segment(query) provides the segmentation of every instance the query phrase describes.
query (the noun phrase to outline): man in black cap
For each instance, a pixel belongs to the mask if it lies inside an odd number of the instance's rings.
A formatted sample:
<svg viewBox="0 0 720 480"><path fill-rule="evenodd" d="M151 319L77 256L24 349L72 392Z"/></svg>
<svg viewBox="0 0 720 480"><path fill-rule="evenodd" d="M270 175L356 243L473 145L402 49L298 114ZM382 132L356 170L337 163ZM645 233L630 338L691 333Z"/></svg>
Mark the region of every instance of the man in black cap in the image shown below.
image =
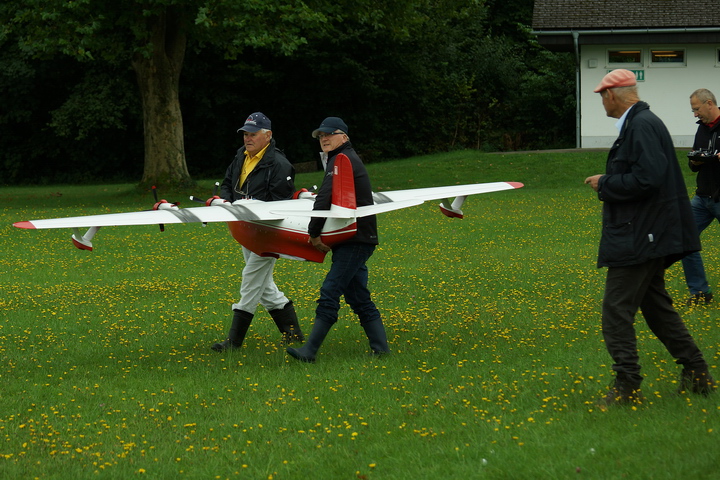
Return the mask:
<svg viewBox="0 0 720 480"><path fill-rule="evenodd" d="M332 265L321 287L313 328L306 344L298 349L288 347L287 351L294 359L314 364L317 352L333 325L337 322L341 295L357 315L368 338L372 354L376 355L389 353L385 329L379 312L371 298L368 288L368 269L366 263L373 253L378 241L376 216L357 218L357 233L352 239L335 245L331 248L323 243L321 235L326 218L313 217L308 225L309 241L314 247L323 252L332 251ZM367 170L349 141L348 128L344 121L337 117L327 117L311 135L319 140L322 151L327 155L326 174L315 199L314 210L327 210L331 208L334 164L338 155L343 154L349 158L352 166L357 207L374 204L372 190Z"/></svg>
<svg viewBox="0 0 720 480"><path fill-rule="evenodd" d="M238 132L243 132L244 148L239 149L234 159L228 168L221 186L221 201L232 202L243 199L255 199L265 201L283 200L291 198L295 189L294 184L295 171L293 166L276 146L273 138L270 119L261 112L257 112L250 115ZM252 320L258 304L266 308L273 319L286 342L304 341L293 304L277 287L272 276L276 258L260 256L242 246L245 265L243 269L239 303L232 304L233 318L227 339L210 346L214 350L220 352L241 347Z"/></svg>

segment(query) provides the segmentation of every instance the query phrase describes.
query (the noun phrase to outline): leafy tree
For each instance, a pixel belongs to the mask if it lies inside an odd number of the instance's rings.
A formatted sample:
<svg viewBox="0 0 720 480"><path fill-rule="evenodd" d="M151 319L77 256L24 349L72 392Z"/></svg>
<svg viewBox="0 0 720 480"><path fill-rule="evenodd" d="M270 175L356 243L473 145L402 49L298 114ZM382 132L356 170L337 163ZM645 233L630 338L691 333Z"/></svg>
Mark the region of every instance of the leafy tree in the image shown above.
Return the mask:
<svg viewBox="0 0 720 480"><path fill-rule="evenodd" d="M368 162L456 148L503 150L573 144L572 72L566 58L541 49L528 33L533 0L404 0L381 4L378 0L325 0L266 2L255 0L121 0L114 4L106 0L20 0L0 5L0 95L11 97L0 111L0 169L4 179L19 178L28 167L70 182L81 176L111 178L132 172L136 179L144 164L143 184L188 183L193 176L222 173L242 140L235 132L249 112L262 110L272 118L278 144L295 163L317 159L317 146L308 133L326 115L346 116L359 149ZM52 166L38 169L32 163L52 157Z"/></svg>
<svg viewBox="0 0 720 480"><path fill-rule="evenodd" d="M142 103L145 145L145 165L142 183L182 184L191 182L186 163L183 136L183 123L179 101L180 78L189 37L199 44L222 44L228 56L236 56L248 47L263 47L286 54L293 51L306 40L302 36L303 29L319 28L325 17L314 8L300 0L286 0L278 2L223 0L206 1L188 0L73 0L20 0L3 4L0 8L0 19L4 25L0 39L16 38L21 49L37 57L50 57L60 52L82 61L102 61L114 65L130 64L135 73Z"/></svg>
<svg viewBox="0 0 720 480"><path fill-rule="evenodd" d="M179 100L180 77L189 41L198 49L219 46L228 58L234 58L249 49L263 49L276 54L289 55L306 42L306 35L322 36L350 16L375 29L387 25L399 32L404 31L397 19L412 12L412 0L397 1L389 5L372 0L354 1L250 0L18 0L0 5L0 41L12 36L24 51L40 57L62 53L83 61L103 61L115 66L131 65L135 73L142 103L145 145L145 165L142 183L160 183L181 184L191 182L185 155L182 118Z"/></svg>
<svg viewBox="0 0 720 480"><path fill-rule="evenodd" d="M131 178L137 181L142 170L142 127L133 117L140 118L138 102L132 96L136 90L125 72L99 71L66 56L60 56L47 60L30 59L14 44L7 44L0 47L0 96L2 103L0 110L0 177L3 183L31 182L35 183L95 181L101 179L126 181ZM113 89L105 88L110 82L111 78ZM76 86L87 85L87 91ZM130 178L127 172L136 172ZM107 122L106 118L113 118L113 122Z"/></svg>

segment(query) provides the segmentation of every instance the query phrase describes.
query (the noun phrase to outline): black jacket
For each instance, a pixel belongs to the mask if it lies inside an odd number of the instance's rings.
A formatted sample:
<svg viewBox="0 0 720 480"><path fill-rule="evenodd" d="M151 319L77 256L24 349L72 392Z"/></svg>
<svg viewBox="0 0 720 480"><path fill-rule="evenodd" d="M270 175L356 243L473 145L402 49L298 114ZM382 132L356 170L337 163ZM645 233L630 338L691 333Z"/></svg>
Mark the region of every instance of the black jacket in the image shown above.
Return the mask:
<svg viewBox="0 0 720 480"><path fill-rule="evenodd" d="M697 173L696 182L697 186L695 194L699 196L714 198L716 201L720 200L720 161L716 158L700 165L694 165L688 161L689 166L692 171ZM706 150L720 150L720 122L711 129L700 121L698 121L698 128L694 139L693 150L701 149ZM713 143L713 135L715 135L715 142Z"/></svg>
<svg viewBox="0 0 720 480"><path fill-rule="evenodd" d="M603 204L603 225L598 258L598 267L614 267L634 265L658 258L666 258L666 267L690 253L700 250L700 241L691 210L687 191L670 134L661 120L651 112L647 103L638 101L630 110L618 138L609 152L606 167L606 174L600 178L598 195Z"/></svg>
<svg viewBox="0 0 720 480"><path fill-rule="evenodd" d="M234 159L227 169L224 180L221 185L220 197L230 202L247 197L264 201L272 201L292 198L295 189L294 185L295 169L285 156L282 151L275 147L275 140L272 139L263 157L246 179L244 185L240 186L237 185L245 158L245 147L239 149Z"/></svg>
<svg viewBox="0 0 720 480"><path fill-rule="evenodd" d="M313 210L327 210L331 208L332 196L333 169L336 156L341 153L346 155L350 160L353 170L356 200L357 207L374 204L371 185L367 171L364 165L349 141L329 153L325 176L316 196ZM378 239L376 215L357 218L357 234L346 243L365 243L378 245ZM325 218L314 217L309 221L308 232L311 237L319 237L325 222Z"/></svg>

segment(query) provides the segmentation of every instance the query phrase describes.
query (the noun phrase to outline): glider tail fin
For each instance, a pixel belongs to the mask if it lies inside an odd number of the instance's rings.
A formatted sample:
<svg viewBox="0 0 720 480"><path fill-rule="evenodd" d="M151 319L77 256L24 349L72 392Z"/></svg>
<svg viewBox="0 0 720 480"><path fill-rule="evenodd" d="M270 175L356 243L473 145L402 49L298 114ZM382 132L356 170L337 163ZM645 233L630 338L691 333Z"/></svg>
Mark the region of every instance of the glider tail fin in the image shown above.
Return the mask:
<svg viewBox="0 0 720 480"><path fill-rule="evenodd" d="M356 209L356 202L353 169L349 158L344 154L338 154L334 162L333 176L332 205L352 209Z"/></svg>
<svg viewBox="0 0 720 480"><path fill-rule="evenodd" d="M452 218L464 218L461 208L467 196L458 196L451 203L448 199L444 199L439 206L442 213L446 216Z"/></svg>
<svg viewBox="0 0 720 480"><path fill-rule="evenodd" d="M73 229L74 233L72 236L72 242L78 249L91 251L93 250L93 246L91 241L97 232L101 227L93 226L95 227L90 227L84 235L81 234L78 228Z"/></svg>
<svg viewBox="0 0 720 480"><path fill-rule="evenodd" d="M355 236L357 229L356 217L357 209L353 169L349 158L343 154L338 154L333 163L332 193L331 206L329 212L332 216L328 217L323 227L321 236L323 243L331 247L336 244L346 241Z"/></svg>

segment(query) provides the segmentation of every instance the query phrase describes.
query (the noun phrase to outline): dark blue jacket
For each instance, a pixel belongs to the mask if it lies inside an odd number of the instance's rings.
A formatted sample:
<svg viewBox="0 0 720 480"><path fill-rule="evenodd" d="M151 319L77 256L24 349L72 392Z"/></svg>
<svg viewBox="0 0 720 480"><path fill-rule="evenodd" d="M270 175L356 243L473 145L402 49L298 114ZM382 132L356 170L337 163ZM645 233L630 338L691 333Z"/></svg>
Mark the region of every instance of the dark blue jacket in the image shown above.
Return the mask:
<svg viewBox="0 0 720 480"><path fill-rule="evenodd" d="M598 195L603 204L602 232L599 249L598 267L614 267L635 265L657 258L666 258L666 267L690 253L700 250L700 241L692 214L687 191L670 134L661 120L651 112L647 103L641 101L635 104L628 114L619 136L609 152L606 167L606 174L599 179Z"/></svg>
<svg viewBox="0 0 720 480"><path fill-rule="evenodd" d="M349 141L332 151L328 152L328 161L323 181L317 193L313 210L330 210L332 199L332 184L335 158L341 153L346 155L350 160L353 170L356 201L356 207L374 204L371 185L367 171L364 165ZM364 243L378 245L378 238L376 215L357 218L357 234L346 243ZM309 221L308 232L311 237L319 237L326 220L326 218L314 217Z"/></svg>
<svg viewBox="0 0 720 480"><path fill-rule="evenodd" d="M720 161L716 158L698 165L694 165L688 161L689 166L692 171L697 173L696 182L697 186L695 194L699 196L714 198L716 201L720 200ZM693 150L701 149L706 150L720 150L720 123L716 124L712 129L698 120L698 128L694 139Z"/></svg>

